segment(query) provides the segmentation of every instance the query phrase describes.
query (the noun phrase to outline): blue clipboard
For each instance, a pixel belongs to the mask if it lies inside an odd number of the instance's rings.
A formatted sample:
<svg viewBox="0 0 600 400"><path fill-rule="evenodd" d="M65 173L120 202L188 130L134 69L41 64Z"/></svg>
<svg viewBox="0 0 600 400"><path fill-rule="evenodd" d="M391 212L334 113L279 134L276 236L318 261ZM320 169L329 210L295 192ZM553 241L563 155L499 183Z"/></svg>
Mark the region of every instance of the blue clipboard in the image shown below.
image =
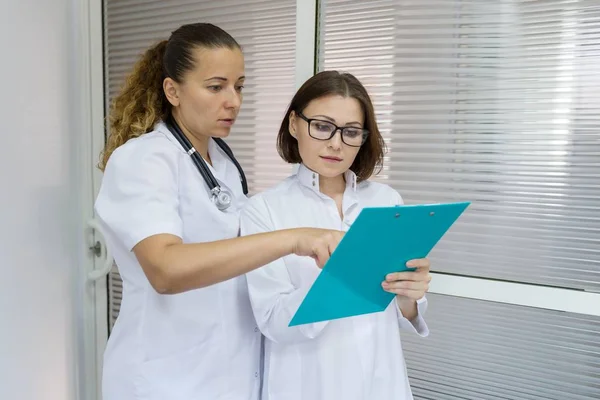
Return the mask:
<svg viewBox="0 0 600 400"><path fill-rule="evenodd" d="M405 265L409 260L426 257L436 244L470 204L470 202L457 203L364 208L336 248L296 312L288 326L293 326L384 311L396 295L384 291L381 285L388 273L409 270Z"/></svg>

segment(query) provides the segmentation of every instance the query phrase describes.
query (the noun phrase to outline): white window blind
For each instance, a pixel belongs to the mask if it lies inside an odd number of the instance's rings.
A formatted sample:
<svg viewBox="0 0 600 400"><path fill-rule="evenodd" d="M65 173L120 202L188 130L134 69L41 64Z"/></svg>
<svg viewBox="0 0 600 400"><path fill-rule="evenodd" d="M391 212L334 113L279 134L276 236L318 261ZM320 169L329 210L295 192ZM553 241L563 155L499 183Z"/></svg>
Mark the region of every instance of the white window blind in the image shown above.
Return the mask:
<svg viewBox="0 0 600 400"><path fill-rule="evenodd" d="M565 1L477 0L325 0L321 3L318 41L319 69L350 71L365 83L374 100L378 119L388 146L385 168L377 178L397 188L408 204L472 200L472 205L431 254L433 269L440 273L579 290L600 293L600 67L600 3L596 0ZM432 294L428 317L432 335L426 339L403 335L409 373L416 400L525 400L600 399L600 321L599 317Z"/></svg>
<svg viewBox="0 0 600 400"><path fill-rule="evenodd" d="M227 140L246 174L251 195L273 185L290 174L293 168L281 161L276 151L276 135L286 107L295 91L296 0L257 0L243 1L179 0L167 1L105 0L105 42L107 101L116 95L126 76L142 52L156 41L168 38L171 32L182 24L198 22L210 22L226 30L241 44L244 53L247 79L244 90L244 99L238 119ZM116 266L109 278L111 327L118 314L121 296L121 281Z"/></svg>
<svg viewBox="0 0 600 400"><path fill-rule="evenodd" d="M320 68L351 71L365 83L375 100L375 107L389 147L386 168L380 177L399 190L408 203L472 201L472 206L434 251L435 269L441 272L600 292L600 67L600 1L449 0L391 1L326 0L322 11L320 47Z"/></svg>
<svg viewBox="0 0 600 400"><path fill-rule="evenodd" d="M431 333L427 340L413 335L403 335L403 344L412 389L416 399L428 400L588 400L600 398L600 317L573 314L455 297L430 294L427 320Z"/></svg>

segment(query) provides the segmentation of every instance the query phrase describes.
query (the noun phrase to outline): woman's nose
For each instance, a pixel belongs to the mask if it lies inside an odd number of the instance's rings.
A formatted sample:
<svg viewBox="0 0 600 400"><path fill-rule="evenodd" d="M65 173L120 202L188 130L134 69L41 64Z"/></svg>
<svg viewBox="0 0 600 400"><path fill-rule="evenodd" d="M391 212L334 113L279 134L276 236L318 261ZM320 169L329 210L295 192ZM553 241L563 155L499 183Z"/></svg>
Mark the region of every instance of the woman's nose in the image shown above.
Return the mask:
<svg viewBox="0 0 600 400"><path fill-rule="evenodd" d="M235 88L231 88L233 89L227 91L225 102L225 108L232 108L239 109L241 105L241 95Z"/></svg>
<svg viewBox="0 0 600 400"><path fill-rule="evenodd" d="M334 133L333 137L329 140L329 145L332 149L336 149L337 150L341 148L343 142L342 141L342 131L339 127Z"/></svg>

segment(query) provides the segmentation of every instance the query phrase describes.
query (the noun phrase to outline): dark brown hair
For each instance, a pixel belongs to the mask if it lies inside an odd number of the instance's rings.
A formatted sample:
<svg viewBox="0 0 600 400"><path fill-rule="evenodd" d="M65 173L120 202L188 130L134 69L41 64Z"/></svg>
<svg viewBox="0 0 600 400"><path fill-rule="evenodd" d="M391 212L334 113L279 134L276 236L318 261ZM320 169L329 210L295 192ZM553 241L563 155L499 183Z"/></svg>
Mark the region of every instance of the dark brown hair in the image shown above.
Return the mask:
<svg viewBox="0 0 600 400"><path fill-rule="evenodd" d="M98 166L103 171L110 156L114 150L132 138L137 137L150 131L159 120L163 120L170 114L171 106L166 97L163 90L163 80L168 77L179 83L183 81L184 74L194 68L196 63L193 53L194 49L201 48L214 49L218 48L241 49L240 45L226 32L217 26L207 23L196 23L182 26L173 32L168 40L160 41L145 52L134 66L132 71L126 80L123 88L113 101L109 117L110 132Z"/></svg>
<svg viewBox="0 0 600 400"><path fill-rule="evenodd" d="M280 127L277 139L277 148L281 157L288 163L302 163L297 140L289 133L289 125L290 115L292 111L296 113L302 112L308 105L313 100L327 96L336 95L355 99L360 103L364 116L364 128L370 132L366 142L361 147L350 169L357 175L357 181L364 181L381 170L385 149L385 144L378 128L371 99L366 89L356 77L348 73L341 73L337 71L323 71L310 78L302 85L293 98L287 110Z"/></svg>

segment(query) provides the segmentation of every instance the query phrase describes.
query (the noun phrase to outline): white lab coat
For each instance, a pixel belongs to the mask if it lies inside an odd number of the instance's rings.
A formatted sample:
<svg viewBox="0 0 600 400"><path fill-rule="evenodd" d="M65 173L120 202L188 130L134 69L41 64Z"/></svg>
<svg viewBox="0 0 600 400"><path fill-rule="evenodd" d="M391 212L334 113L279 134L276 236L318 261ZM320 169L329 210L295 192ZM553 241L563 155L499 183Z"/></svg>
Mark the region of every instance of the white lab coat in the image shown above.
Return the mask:
<svg viewBox="0 0 600 400"><path fill-rule="evenodd" d="M263 268L247 273L247 279L252 308L259 327L266 336L262 400L412 400L401 343L400 329L404 328L423 336L428 336L428 329L423 317L427 303L425 298L418 301L418 315L412 323L403 317L394 300L384 312L292 327L288 324L320 271L311 258L292 255L276 261ZM298 173L273 188L250 199L242 212L241 227L243 235L280 229L299 227L312 227L347 230L363 207L402 204L401 196L389 186L373 182L356 183L356 175L351 172L346 173L347 186L343 198L343 219L339 215L335 201L319 192L319 176L301 164Z"/></svg>
<svg viewBox="0 0 600 400"><path fill-rule="evenodd" d="M219 211L210 200L207 186L194 164L163 123L158 123L154 131L131 140L113 152L108 163L95 208L123 281L123 297L120 313L108 342L104 360L103 383L103 400L198 400L202 399L255 400L259 397L261 336L253 319L244 278L240 277L204 288L175 295L160 295L151 287L131 249L140 241L154 234L167 233L181 237L185 243L214 241L239 236L239 211L247 199L243 193L237 169L222 150L210 139L209 152L213 165L210 169L221 185L233 192L233 205L225 212Z"/></svg>

